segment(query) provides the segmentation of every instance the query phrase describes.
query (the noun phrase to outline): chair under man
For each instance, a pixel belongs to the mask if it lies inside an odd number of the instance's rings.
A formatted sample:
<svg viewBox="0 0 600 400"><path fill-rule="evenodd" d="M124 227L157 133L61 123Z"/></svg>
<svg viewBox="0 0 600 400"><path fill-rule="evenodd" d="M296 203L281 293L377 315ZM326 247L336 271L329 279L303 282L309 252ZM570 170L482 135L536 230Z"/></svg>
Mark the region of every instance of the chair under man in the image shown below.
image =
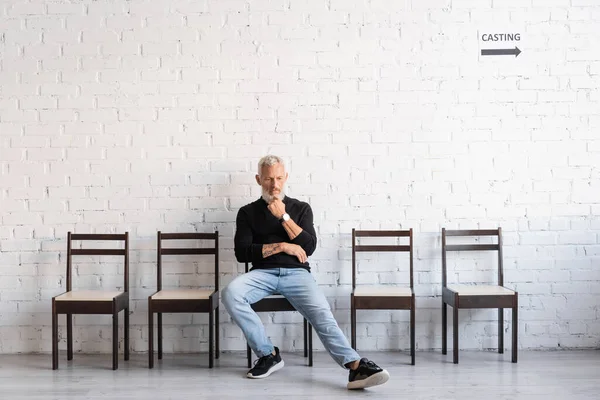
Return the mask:
<svg viewBox="0 0 600 400"><path fill-rule="evenodd" d="M297 311L289 301L283 296L275 293L274 295L268 296L251 305L252 309L256 312L276 312ZM304 347L304 358L308 357L308 366L313 366L313 355L312 332L312 327L304 317L303 325ZM247 365L250 369L252 365L252 352L250 346L247 344ZM245 263L245 272L247 273L249 269L248 263Z"/></svg>

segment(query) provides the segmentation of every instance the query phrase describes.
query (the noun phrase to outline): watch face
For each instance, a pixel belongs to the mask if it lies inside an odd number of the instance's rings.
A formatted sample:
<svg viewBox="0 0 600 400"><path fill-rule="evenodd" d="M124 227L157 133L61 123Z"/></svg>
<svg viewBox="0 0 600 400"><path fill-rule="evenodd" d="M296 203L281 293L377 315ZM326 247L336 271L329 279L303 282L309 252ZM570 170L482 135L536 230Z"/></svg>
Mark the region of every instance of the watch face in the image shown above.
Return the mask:
<svg viewBox="0 0 600 400"><path fill-rule="evenodd" d="M283 218L284 221L288 221L290 218L289 214L285 213L282 218Z"/></svg>

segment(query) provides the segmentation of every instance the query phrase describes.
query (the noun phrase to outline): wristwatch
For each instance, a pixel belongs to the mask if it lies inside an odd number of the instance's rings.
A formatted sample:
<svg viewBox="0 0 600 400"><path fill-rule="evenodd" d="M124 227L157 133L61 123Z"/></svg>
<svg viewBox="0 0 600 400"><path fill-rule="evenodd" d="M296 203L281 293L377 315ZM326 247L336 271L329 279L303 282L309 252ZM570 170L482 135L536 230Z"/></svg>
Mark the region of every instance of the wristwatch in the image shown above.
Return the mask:
<svg viewBox="0 0 600 400"><path fill-rule="evenodd" d="M290 220L290 218L289 214L286 213L285 212L279 220L279 223L282 223L286 221Z"/></svg>

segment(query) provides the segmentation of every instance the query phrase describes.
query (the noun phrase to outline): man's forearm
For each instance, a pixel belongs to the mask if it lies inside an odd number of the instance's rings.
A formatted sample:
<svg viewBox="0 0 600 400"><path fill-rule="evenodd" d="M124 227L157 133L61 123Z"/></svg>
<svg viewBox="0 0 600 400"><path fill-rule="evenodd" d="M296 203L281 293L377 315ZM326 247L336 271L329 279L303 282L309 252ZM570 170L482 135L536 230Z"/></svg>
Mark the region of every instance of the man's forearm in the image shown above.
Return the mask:
<svg viewBox="0 0 600 400"><path fill-rule="evenodd" d="M277 254L283 251L283 243L275 243L271 244L263 244L262 249L262 254L263 258L266 258L272 255Z"/></svg>
<svg viewBox="0 0 600 400"><path fill-rule="evenodd" d="M289 220L282 223L283 226L291 241L292 240L294 239L304 230L299 226L291 219L289 219Z"/></svg>

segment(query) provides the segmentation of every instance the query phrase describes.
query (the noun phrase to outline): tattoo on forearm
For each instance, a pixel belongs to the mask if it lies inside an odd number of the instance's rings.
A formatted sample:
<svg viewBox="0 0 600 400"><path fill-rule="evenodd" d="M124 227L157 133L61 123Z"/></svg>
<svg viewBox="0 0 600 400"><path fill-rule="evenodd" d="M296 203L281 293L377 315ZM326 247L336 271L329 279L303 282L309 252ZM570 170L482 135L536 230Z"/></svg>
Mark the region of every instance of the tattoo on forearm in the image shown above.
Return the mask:
<svg viewBox="0 0 600 400"><path fill-rule="evenodd" d="M262 252L263 258L265 258L269 256L277 253L279 249L279 244L275 243L277 244L269 244L263 245Z"/></svg>

